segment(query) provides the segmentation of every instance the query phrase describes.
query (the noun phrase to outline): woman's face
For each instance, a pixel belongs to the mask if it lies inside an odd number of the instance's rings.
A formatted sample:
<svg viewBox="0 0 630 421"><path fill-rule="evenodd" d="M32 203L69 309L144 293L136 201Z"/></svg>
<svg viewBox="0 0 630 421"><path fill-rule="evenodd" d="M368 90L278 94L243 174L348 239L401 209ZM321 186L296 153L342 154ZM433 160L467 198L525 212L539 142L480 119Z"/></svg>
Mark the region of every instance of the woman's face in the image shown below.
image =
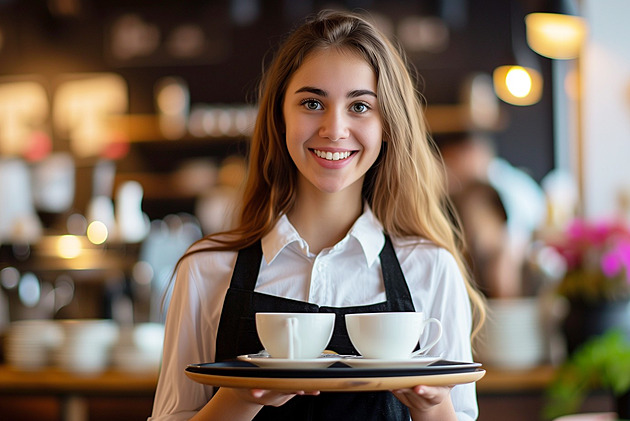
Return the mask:
<svg viewBox="0 0 630 421"><path fill-rule="evenodd" d="M311 53L291 78L283 101L283 114L286 130L286 141L289 153L299 172L299 184L301 189L313 187L324 193L351 192L360 194L364 177L379 155L383 134L382 122L378 104L376 76L369 65L361 58L349 52L329 49Z"/></svg>

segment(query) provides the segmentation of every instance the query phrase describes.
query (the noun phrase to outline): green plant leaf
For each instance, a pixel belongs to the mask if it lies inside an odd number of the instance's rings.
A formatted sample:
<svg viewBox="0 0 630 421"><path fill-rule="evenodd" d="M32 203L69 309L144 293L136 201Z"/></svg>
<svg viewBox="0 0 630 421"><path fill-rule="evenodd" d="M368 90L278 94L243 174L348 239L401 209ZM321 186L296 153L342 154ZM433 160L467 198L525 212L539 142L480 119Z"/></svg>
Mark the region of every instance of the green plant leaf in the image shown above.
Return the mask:
<svg viewBox="0 0 630 421"><path fill-rule="evenodd" d="M552 419L564 415L577 412L590 391L597 389L606 389L618 396L630 390L630 342L621 330L613 329L586 342L571 355L557 371L553 380L546 391L546 401L543 411L543 418Z"/></svg>

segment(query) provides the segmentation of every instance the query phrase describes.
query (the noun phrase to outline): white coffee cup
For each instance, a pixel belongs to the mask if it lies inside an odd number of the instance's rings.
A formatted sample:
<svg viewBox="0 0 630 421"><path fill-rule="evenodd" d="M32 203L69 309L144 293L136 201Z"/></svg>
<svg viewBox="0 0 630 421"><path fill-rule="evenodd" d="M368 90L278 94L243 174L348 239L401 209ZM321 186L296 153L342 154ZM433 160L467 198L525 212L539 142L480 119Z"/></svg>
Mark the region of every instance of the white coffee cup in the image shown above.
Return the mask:
<svg viewBox="0 0 630 421"><path fill-rule="evenodd" d="M294 359L311 359L319 357L326 348L333 334L335 318L335 313L256 313L256 327L259 338L263 346L272 358Z"/></svg>
<svg viewBox="0 0 630 421"><path fill-rule="evenodd" d="M436 344L442 335L442 326L440 320L433 318L425 319L424 312L383 312L379 313L369 313L345 314L346 325L351 342L364 358L377 359L387 359L391 360L411 358L425 352ZM419 342L424 329L431 323L435 324L437 330L434 338L415 352L413 350Z"/></svg>

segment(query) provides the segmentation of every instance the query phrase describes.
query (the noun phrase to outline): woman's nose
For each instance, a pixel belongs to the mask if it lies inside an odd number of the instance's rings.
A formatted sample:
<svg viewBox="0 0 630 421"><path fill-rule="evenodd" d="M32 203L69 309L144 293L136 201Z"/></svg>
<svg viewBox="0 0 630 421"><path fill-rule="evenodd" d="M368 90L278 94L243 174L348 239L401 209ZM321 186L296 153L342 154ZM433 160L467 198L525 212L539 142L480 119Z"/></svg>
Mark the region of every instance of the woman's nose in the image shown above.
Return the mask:
<svg viewBox="0 0 630 421"><path fill-rule="evenodd" d="M320 136L335 141L341 140L349 136L349 129L346 117L342 111L330 110L324 115L319 132Z"/></svg>

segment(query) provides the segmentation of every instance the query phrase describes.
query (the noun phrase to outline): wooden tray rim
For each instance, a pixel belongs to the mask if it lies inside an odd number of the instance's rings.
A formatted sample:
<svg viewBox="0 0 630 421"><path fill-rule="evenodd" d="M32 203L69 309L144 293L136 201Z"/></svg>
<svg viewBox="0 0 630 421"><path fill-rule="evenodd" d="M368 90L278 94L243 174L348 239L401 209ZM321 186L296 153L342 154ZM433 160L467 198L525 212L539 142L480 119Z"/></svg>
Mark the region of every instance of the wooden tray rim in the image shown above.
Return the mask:
<svg viewBox="0 0 630 421"><path fill-rule="evenodd" d="M451 386L475 382L481 379L487 372L483 369L478 368L473 371L445 374L409 376L340 378L336 377L328 378L292 378L252 377L205 374L185 371L186 375L192 380L202 384L221 387L251 388L273 390L296 391L300 390L309 391L317 390L322 391L379 391L413 387L420 384L430 386Z"/></svg>

